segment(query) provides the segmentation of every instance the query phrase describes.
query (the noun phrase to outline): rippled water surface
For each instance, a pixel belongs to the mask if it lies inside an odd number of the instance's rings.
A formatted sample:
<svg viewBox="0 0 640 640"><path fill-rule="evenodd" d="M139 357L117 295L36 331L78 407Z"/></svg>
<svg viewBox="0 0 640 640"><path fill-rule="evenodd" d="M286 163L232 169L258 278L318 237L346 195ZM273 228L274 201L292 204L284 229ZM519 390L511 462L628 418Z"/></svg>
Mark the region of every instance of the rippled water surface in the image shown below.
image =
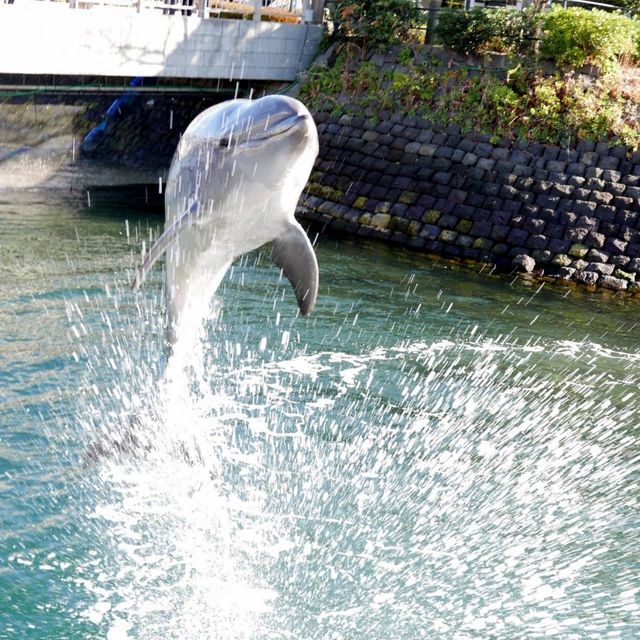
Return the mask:
<svg viewBox="0 0 640 640"><path fill-rule="evenodd" d="M182 379L165 377L162 332L161 268L141 295L129 293L128 283L144 242L148 246L162 219L142 216L126 200L104 202L38 191L0 195L0 638L219 639L640 638L640 371L639 302L478 273L379 245L321 237L317 249L322 281L317 309L309 321L297 317L293 295L263 251L234 265L219 293L217 313Z"/></svg>

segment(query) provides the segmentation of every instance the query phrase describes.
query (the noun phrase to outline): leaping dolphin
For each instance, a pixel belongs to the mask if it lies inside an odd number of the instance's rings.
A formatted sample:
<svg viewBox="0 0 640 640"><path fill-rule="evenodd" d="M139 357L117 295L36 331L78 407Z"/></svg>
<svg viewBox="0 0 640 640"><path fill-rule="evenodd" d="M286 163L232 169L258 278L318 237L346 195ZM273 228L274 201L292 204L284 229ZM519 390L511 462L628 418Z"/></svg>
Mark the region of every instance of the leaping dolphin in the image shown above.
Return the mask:
<svg viewBox="0 0 640 640"><path fill-rule="evenodd" d="M306 316L314 308L318 287L318 265L312 246L304 231L294 217L295 207L309 176L319 149L317 130L309 112L299 101L285 96L268 96L254 101L238 99L219 104L206 110L194 119L182 136L170 168L165 195L165 231L146 256L136 275L133 290L139 290L154 263L166 251L166 288L169 336L173 342L186 325L194 327L202 322L214 294L234 258L272 241L272 260L281 268L293 287L301 313Z"/></svg>

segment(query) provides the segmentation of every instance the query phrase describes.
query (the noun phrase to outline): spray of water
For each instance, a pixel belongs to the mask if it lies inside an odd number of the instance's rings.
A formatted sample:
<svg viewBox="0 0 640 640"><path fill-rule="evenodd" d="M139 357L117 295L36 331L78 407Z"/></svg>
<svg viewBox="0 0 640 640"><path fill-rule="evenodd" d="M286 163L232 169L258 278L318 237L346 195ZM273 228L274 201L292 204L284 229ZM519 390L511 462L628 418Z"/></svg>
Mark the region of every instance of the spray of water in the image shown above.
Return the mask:
<svg viewBox="0 0 640 640"><path fill-rule="evenodd" d="M638 353L609 349L597 340L522 339L511 332L487 331L458 317L443 291L419 302L413 277L388 295L393 306L406 301L407 317L371 324L359 309L328 296L310 328L285 319L277 306L286 289L261 284L260 256L234 266L221 295L235 298L235 307L217 308L206 326L167 366L164 359L159 286L134 301L120 290L110 291L111 310L103 312L102 347L94 336L78 348L88 372L78 409L87 443L93 500L87 519L99 543L73 578L87 595L78 614L111 640L126 638L367 638L629 638L639 631L638 570ZM73 307L68 316L78 338L89 331ZM386 307L372 300L365 316L384 316ZM96 372L106 366L118 371L96 385ZM529 321L541 313L532 307Z"/></svg>

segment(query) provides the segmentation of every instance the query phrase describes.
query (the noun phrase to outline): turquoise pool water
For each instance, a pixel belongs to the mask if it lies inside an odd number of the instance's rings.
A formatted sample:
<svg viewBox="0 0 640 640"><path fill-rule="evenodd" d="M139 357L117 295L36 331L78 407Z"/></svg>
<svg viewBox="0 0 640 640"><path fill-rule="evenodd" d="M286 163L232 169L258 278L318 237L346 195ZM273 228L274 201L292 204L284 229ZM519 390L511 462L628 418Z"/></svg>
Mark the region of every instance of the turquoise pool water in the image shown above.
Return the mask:
<svg viewBox="0 0 640 640"><path fill-rule="evenodd" d="M211 321L183 380L166 380L162 338L161 268L140 295L129 292L132 269L161 226L161 216L143 215L124 200L76 197L55 191L1 192L0 196L0 639L293 638L297 639L532 638L636 638L640 636L640 400L639 302L550 286L513 277L488 276L380 245L322 236L317 247L322 282L316 312L308 321L297 317L294 298L263 251L235 264L218 295L218 319Z"/></svg>

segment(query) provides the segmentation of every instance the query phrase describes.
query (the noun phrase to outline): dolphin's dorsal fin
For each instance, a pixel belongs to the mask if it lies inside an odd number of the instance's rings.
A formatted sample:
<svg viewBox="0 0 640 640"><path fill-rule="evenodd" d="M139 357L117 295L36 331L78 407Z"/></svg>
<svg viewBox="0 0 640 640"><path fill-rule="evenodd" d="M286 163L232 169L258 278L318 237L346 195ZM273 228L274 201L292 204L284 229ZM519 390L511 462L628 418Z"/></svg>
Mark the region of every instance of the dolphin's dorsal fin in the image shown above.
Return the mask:
<svg viewBox="0 0 640 640"><path fill-rule="evenodd" d="M294 290L300 311L305 317L313 310L318 292L319 272L317 260L311 244L305 232L297 221L288 223L283 233L273 241L271 255L273 262L282 269L284 274L290 282Z"/></svg>
<svg viewBox="0 0 640 640"><path fill-rule="evenodd" d="M143 262L139 267L134 281L132 287L132 291L138 291L144 282L149 272L153 266L184 227L196 220L201 214L197 201L194 201L185 213L178 217L174 223L166 229L146 255Z"/></svg>

